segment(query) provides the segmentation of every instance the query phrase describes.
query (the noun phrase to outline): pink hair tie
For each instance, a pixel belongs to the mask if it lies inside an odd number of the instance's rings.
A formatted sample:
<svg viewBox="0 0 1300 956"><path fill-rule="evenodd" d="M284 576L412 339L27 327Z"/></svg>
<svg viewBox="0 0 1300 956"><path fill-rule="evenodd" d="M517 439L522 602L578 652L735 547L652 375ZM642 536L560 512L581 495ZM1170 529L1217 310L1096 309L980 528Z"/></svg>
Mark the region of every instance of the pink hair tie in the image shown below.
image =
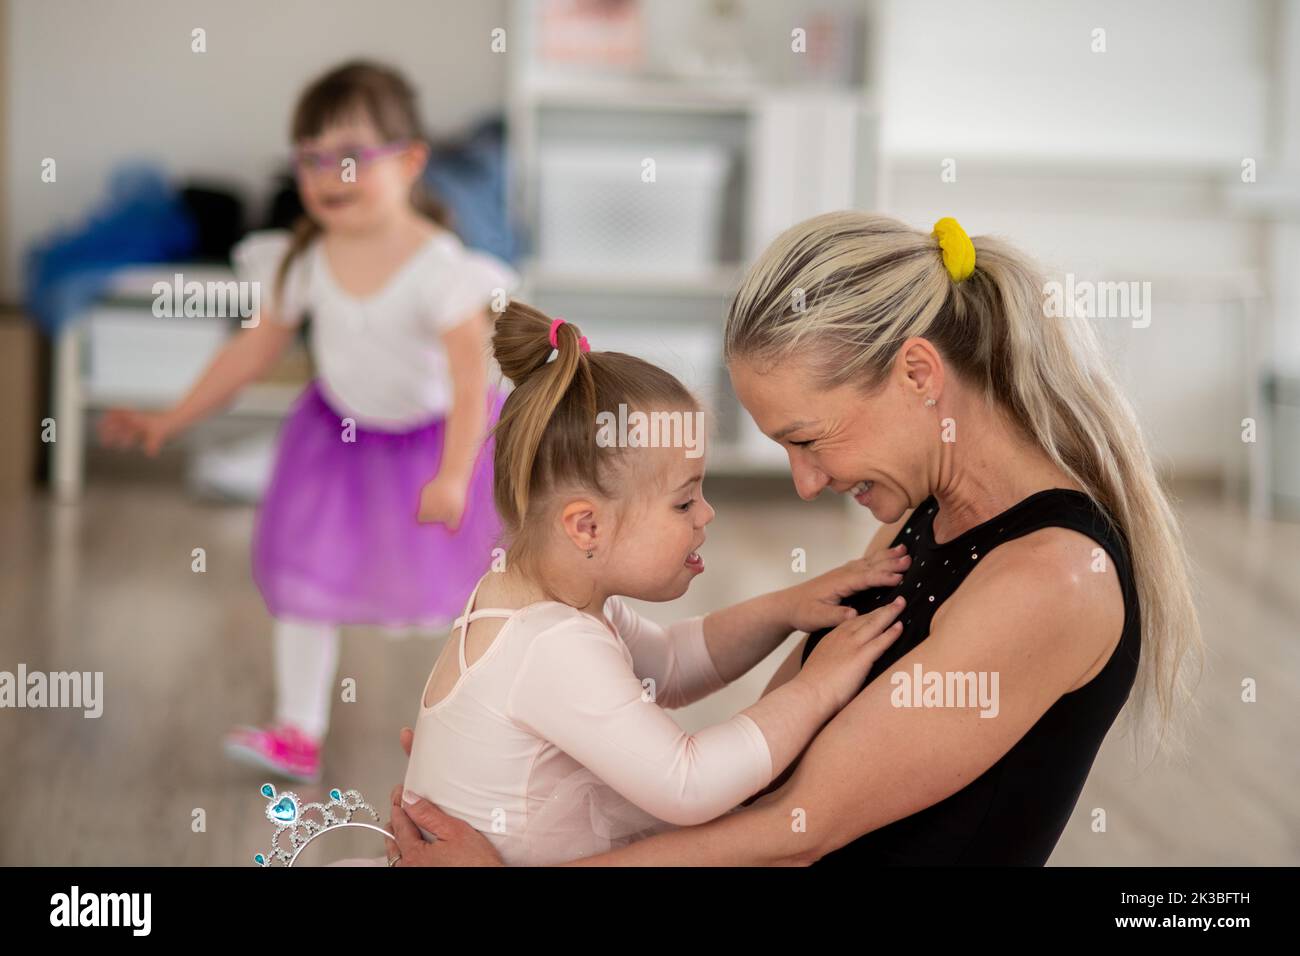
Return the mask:
<svg viewBox="0 0 1300 956"><path fill-rule="evenodd" d="M559 326L565 323L564 318L557 318L552 320L548 336L550 345L554 348L559 348L557 335ZM580 336L579 341L580 351L584 354L588 353L590 349L586 336Z"/></svg>

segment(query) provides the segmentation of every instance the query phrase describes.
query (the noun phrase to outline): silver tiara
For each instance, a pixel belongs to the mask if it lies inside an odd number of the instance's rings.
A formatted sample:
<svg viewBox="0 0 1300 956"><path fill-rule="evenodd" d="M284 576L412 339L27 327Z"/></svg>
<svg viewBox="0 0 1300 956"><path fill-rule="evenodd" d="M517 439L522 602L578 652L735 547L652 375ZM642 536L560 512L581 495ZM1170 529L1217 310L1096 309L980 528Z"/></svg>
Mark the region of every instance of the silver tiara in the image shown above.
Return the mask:
<svg viewBox="0 0 1300 956"><path fill-rule="evenodd" d="M362 797L357 789L343 792L336 788L329 790L329 803L310 803L303 805L296 794L286 791L279 794L269 782L260 787L260 793L267 799L266 816L277 826L271 840L270 854L256 853L253 860L260 866L273 866L278 861L280 865L291 867L304 848L318 836L327 831L348 827L357 827L373 830L391 839L396 838L380 827L365 822L352 822L352 816L359 810L364 810L377 822L380 815ZM291 849L281 848L279 840L287 832Z"/></svg>

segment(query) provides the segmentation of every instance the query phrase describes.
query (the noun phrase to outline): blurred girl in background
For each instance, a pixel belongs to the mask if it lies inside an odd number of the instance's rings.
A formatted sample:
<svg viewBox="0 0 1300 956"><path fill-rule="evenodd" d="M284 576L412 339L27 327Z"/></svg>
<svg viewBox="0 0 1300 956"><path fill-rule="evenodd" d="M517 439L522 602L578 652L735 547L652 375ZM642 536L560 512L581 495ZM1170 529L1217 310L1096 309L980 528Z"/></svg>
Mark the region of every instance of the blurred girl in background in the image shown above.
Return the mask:
<svg viewBox="0 0 1300 956"><path fill-rule="evenodd" d="M381 65L355 61L330 71L303 91L291 120L298 186L306 213L292 233L252 233L232 253L241 278L262 281L263 305L257 324L232 338L182 401L162 413L115 409L101 421L101 440L116 447L141 446L152 456L166 440L225 405L273 366L306 316L310 316L310 347L318 376L297 400L280 433L273 475L258 513L253 545L252 574L273 617L275 715L269 725L237 727L224 738L228 754L298 781L318 781L343 624L442 629L454 617L489 562L500 527L492 500L492 445L488 435L505 397L487 381L487 313L494 300L503 304L518 279L505 264L467 249L448 228L445 214L419 184L430 150L420 135L415 93L400 73Z"/></svg>

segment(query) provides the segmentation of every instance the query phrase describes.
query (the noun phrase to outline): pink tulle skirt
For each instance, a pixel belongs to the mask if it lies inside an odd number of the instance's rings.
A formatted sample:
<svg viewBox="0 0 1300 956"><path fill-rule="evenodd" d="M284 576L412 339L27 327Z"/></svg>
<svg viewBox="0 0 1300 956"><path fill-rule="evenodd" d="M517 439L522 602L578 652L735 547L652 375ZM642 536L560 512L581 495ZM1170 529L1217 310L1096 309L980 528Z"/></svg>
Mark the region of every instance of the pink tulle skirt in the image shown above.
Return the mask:
<svg viewBox="0 0 1300 956"><path fill-rule="evenodd" d="M420 489L438 473L447 426L443 418L404 432L387 432L352 426L345 442L344 413L329 406L317 381L304 390L281 429L272 479L257 516L252 555L253 577L273 617L346 624L444 626L462 612L464 601L480 576L487 571L502 528L492 500L492 439L487 440L475 463L461 524L454 533L444 525L417 522ZM505 395L495 390L488 397L489 428L496 422Z"/></svg>

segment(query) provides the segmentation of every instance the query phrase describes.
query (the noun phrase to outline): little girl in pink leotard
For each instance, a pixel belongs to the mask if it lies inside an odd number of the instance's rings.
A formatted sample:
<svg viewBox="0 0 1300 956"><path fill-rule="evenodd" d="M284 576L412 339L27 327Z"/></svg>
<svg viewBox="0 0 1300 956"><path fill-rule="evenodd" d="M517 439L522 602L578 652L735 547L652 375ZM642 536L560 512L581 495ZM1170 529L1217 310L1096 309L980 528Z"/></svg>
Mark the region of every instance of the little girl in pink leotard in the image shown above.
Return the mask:
<svg viewBox="0 0 1300 956"><path fill-rule="evenodd" d="M874 562L856 561L806 583L666 627L645 620L623 598L662 602L680 597L705 566L698 553L714 513L702 495L703 451L635 427L618 441L609 423L619 420L701 421L698 404L680 382L662 370L626 354L592 351L574 326L514 302L497 320L492 345L502 372L514 382L495 433L495 500L509 537L504 563L481 578L424 688L404 788L483 831L508 863L552 864L602 851L669 826L699 824L731 810L782 772L821 727L860 687L871 664L897 635L897 604L858 619L838 599L865 586L896 583L905 560L897 550ZM730 719L690 735L665 710L703 698L748 671L793 631L840 625L797 676Z"/></svg>

